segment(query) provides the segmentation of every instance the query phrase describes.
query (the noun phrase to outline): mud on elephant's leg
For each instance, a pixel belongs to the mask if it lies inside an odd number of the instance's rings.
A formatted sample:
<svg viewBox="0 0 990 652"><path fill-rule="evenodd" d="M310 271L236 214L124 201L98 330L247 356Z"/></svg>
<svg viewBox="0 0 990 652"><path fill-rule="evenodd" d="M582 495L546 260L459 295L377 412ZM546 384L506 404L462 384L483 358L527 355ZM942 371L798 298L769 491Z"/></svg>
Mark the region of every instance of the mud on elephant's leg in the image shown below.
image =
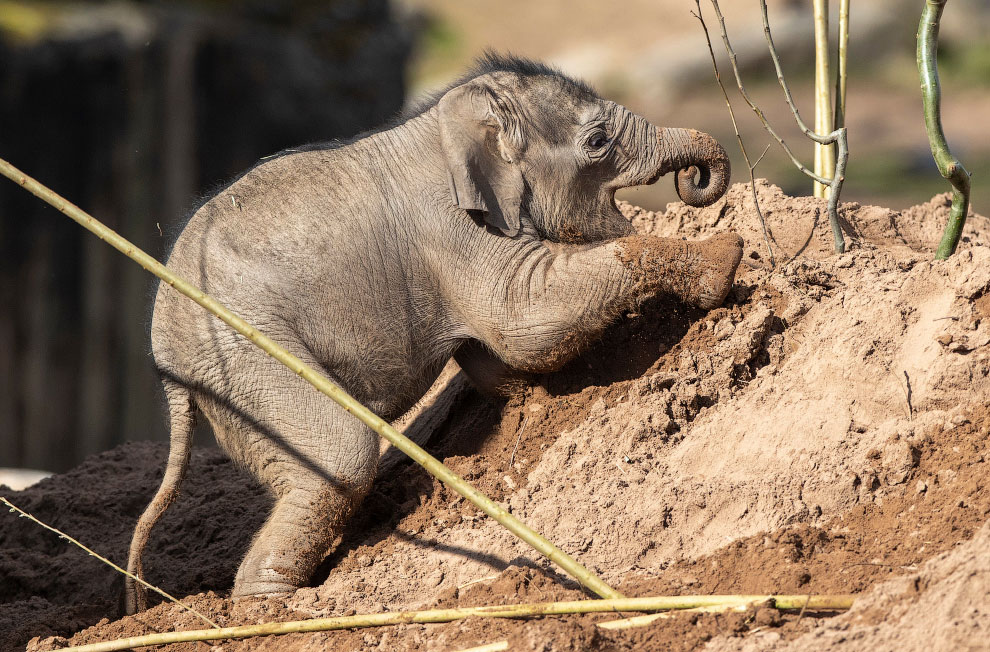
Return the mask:
<svg viewBox="0 0 990 652"><path fill-rule="evenodd" d="M549 252L537 250L533 261L517 268L518 272L508 279L506 289L497 296L507 299L486 307L485 318L469 324L478 338L510 369L539 374L555 371L586 349L623 310L631 308L650 296L667 293L693 305L710 310L722 303L731 287L742 252L742 240L736 234L720 234L700 243L638 235L629 236L591 247L558 247ZM481 367L476 359L469 361Z"/></svg>
<svg viewBox="0 0 990 652"><path fill-rule="evenodd" d="M690 242L677 239L637 235L620 239L618 254L622 263L635 277L640 292L670 294L684 302L708 310L717 307L723 303L734 281L735 272L741 259L743 240L736 234L727 232L718 234L700 242Z"/></svg>
<svg viewBox="0 0 990 652"><path fill-rule="evenodd" d="M238 569L232 594L233 598L257 595L290 593L307 584L362 497L345 492L325 480L307 487L293 486L278 499L268 520L256 536L246 556Z"/></svg>
<svg viewBox="0 0 990 652"><path fill-rule="evenodd" d="M377 469L378 453L377 434L310 386L282 364L238 342L239 349L228 355L237 374L216 375L218 388L205 387L198 400L199 407L209 421L222 448L274 494L276 501L267 521L255 537L236 574L232 596L288 593L306 585L372 484ZM316 367L314 359L302 354L303 361Z"/></svg>

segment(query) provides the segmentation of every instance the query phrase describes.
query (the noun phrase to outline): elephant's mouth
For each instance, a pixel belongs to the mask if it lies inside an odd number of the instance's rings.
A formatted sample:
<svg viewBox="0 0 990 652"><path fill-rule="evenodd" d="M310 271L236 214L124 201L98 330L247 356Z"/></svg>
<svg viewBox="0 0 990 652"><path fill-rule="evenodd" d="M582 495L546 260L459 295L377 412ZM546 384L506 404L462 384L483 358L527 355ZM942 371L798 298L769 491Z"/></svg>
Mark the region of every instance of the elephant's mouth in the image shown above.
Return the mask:
<svg viewBox="0 0 990 652"><path fill-rule="evenodd" d="M659 169L655 174L646 180L642 185L651 185L657 182L663 174Z"/></svg>

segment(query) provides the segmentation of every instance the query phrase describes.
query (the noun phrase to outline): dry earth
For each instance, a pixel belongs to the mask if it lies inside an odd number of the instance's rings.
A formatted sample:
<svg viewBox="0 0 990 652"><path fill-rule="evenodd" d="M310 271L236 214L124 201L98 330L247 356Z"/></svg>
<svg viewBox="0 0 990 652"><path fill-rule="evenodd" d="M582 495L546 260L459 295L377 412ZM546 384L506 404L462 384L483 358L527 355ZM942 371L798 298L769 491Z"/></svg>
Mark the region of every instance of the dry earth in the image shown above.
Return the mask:
<svg viewBox="0 0 990 652"><path fill-rule="evenodd" d="M768 607L732 615L684 614L625 632L600 630L601 615L526 621L478 621L222 642L217 650L458 650L507 638L513 650L989 649L990 645L990 444L990 292L990 221L972 216L959 252L947 262L932 261L932 249L949 209L946 195L904 212L846 203L841 211L851 236L848 254L833 255L823 201L785 196L774 186L760 184L761 202L775 240L776 270L770 271L748 188L737 184L717 205L699 210L672 203L661 215L622 205L622 210L642 232L695 238L732 228L746 239L747 255L727 304L707 314L659 297L624 317L593 350L506 402L482 398L452 370L404 424L437 456L626 594L859 592L853 611L839 616L781 615ZM156 529L146 559L147 578L227 625L383 610L576 598L581 592L528 548L402 457L386 451L378 483L314 584L287 599L227 600L237 562L270 504L264 492L214 450L196 450L183 494ZM46 649L129 635L202 626L194 618L167 604L121 619L121 579L113 571L23 519L1 514L0 548L0 649ZM160 480L165 447L136 442L94 457L75 469L20 492L5 492L15 503L118 561L125 559L130 529Z"/></svg>

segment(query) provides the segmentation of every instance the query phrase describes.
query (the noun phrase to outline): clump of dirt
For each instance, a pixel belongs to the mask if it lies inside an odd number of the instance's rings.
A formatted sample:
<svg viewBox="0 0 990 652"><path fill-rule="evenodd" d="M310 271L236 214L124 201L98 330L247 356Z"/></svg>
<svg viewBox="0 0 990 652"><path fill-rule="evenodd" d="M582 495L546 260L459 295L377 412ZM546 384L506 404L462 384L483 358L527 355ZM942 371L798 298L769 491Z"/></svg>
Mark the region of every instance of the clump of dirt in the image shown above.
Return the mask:
<svg viewBox="0 0 990 652"><path fill-rule="evenodd" d="M904 212L845 203L840 212L850 236L848 253L834 255L823 199L789 197L763 181L757 185L778 266L771 270L748 186L736 185L714 206L698 209L672 203L664 214L619 205L640 233L694 238L734 229L747 241L744 260L725 305L706 314L659 296L620 318L599 343L557 373L541 376L509 401L476 394L452 365L418 408L401 422L405 430L454 469L626 594L862 592L852 613L831 620L778 613L763 606L738 614L682 613L634 630L601 630L596 623L618 616L559 617L525 622L484 620L223 643L224 649L461 649L506 638L515 649L568 650L743 648L891 648L924 629L923 641L957 641L990 624L988 612L963 600L987 591L990 448L985 444L990 426L990 222L971 216L959 252L948 261L931 260L947 207L945 195ZM271 505L264 493L217 452L197 451L181 496L155 531L146 561L147 579L188 600L223 625L411 608L578 599L581 587L416 466L385 450L379 480L313 582L289 598L227 600L237 561ZM9 519L0 532L1 647L22 646L30 636L69 636L77 644L158 630L198 627L195 617L165 603L134 617L120 618L120 581L113 572L23 520ZM124 559L132 525L160 479L165 447L134 443L90 460L78 469L11 496L12 500L119 561ZM53 649L60 639L38 639L32 649Z"/></svg>

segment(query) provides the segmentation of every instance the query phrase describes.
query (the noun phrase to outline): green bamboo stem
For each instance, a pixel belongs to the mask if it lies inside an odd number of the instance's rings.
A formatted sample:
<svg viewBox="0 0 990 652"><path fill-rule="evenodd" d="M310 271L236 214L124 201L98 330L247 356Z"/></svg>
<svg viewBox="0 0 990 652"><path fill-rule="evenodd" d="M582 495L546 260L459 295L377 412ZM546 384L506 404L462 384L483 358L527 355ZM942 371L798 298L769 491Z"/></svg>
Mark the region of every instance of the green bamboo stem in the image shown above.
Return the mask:
<svg viewBox="0 0 990 652"><path fill-rule="evenodd" d="M43 522L31 514L23 510L12 503L5 497L0 496L0 501L8 507L12 512L16 512L20 517L27 518L43 528L52 532L80 548L91 556L111 567L120 573L136 581L147 588L152 590L183 609L195 615L214 628L219 628L218 624L197 610L187 605L168 593L131 573L102 556L72 537L58 529Z"/></svg>
<svg viewBox="0 0 990 652"><path fill-rule="evenodd" d="M75 205L0 158L0 173L51 205L130 258L181 293L192 299L337 403L433 475L460 494L519 538L566 571L581 584L603 598L621 598L621 595L544 537L530 528L475 488L327 378L314 370L204 292L173 273L158 261Z"/></svg>
<svg viewBox="0 0 990 652"><path fill-rule="evenodd" d="M917 42L917 61L921 83L926 129L932 153L941 175L951 183L953 190L953 197L949 219L934 258L941 260L946 259L954 253L959 242L969 209L970 197L970 174L958 159L951 154L944 133L941 120L941 95L937 64L937 52L940 18L947 0L926 0L919 26Z"/></svg>
<svg viewBox="0 0 990 652"><path fill-rule="evenodd" d="M832 131L833 120L829 84L830 80L829 63L829 13L828 0L813 0L815 44L815 130L821 137ZM830 179L835 167L835 153L831 144L815 143L815 174ZM829 185L814 181L814 197L825 198L829 197Z"/></svg>
<svg viewBox="0 0 990 652"><path fill-rule="evenodd" d="M444 623L471 617L500 618L514 618L584 613L656 611L722 607L728 610L744 605L770 601L776 608L784 610L845 610L851 607L855 597L851 595L694 595L571 601L557 602L390 612L313 619L298 621L152 634L65 648L65 652L109 652L153 645L297 633L305 633L406 624Z"/></svg>

